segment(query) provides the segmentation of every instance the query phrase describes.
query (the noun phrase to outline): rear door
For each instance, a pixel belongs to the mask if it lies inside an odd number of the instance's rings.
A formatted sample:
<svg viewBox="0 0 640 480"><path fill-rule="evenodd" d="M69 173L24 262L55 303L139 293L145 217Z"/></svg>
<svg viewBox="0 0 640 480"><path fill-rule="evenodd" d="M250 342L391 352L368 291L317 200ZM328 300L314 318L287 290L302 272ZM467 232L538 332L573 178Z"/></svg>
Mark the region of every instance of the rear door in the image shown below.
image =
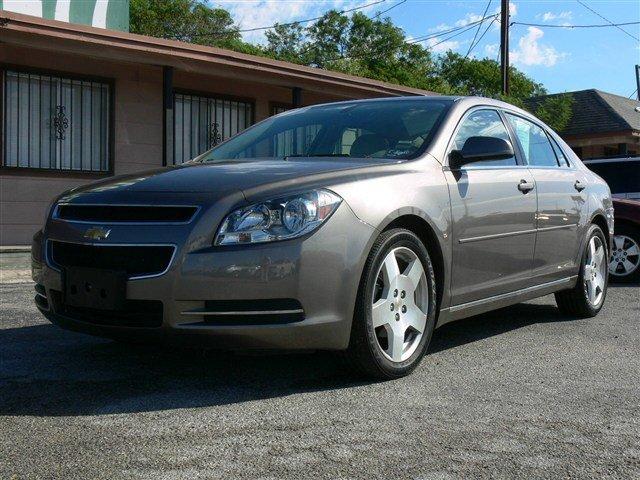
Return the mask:
<svg viewBox="0 0 640 480"><path fill-rule="evenodd" d="M520 165L515 156L504 160L491 160L469 164L454 170L444 168L451 199L453 247L451 290L453 304L458 305L521 289L531 285L531 272L535 240L536 193L533 177L525 165ZM491 136L514 142L500 114L494 108L482 107L468 111L457 127L448 150L461 149L467 139L473 136ZM523 189L523 183L529 187Z"/></svg>
<svg viewBox="0 0 640 480"><path fill-rule="evenodd" d="M506 112L505 116L517 139L522 156L535 180L537 192L538 203L536 227L537 235L532 274L537 284L543 283L567 277L575 273L578 265L581 239L578 234L578 225L584 222L587 209L587 185L584 173L570 165L560 148L543 126L515 114Z"/></svg>

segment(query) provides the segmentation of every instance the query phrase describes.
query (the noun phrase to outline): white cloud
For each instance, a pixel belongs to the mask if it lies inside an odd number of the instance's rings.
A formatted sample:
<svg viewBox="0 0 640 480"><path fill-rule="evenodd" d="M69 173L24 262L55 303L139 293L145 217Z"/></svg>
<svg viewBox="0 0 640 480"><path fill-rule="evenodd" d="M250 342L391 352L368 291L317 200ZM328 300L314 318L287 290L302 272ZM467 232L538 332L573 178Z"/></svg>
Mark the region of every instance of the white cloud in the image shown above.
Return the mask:
<svg viewBox="0 0 640 480"><path fill-rule="evenodd" d="M430 38L425 44L426 47L430 48L432 52L437 53L443 53L450 50L457 50L460 46L460 42L452 40L442 41L436 37L437 38Z"/></svg>
<svg viewBox="0 0 640 480"><path fill-rule="evenodd" d="M467 13L465 17L465 18L459 20L455 22L455 26L460 27L465 26L471 23L477 22L483 18L482 15L481 15L474 13Z"/></svg>
<svg viewBox="0 0 640 480"><path fill-rule="evenodd" d="M495 43L493 44L489 44L485 45L484 50L486 55L490 58L495 58L499 51L499 43Z"/></svg>
<svg viewBox="0 0 640 480"><path fill-rule="evenodd" d="M517 5L513 2L509 2L509 13L510 17L513 17L517 15L518 11ZM494 11L495 14L500 14L501 12L501 8L499 5Z"/></svg>
<svg viewBox="0 0 640 480"><path fill-rule="evenodd" d="M428 31L431 32L436 32L448 30L452 28L451 26L445 23L441 23L435 27L429 28Z"/></svg>
<svg viewBox="0 0 640 480"><path fill-rule="evenodd" d="M526 34L519 39L518 43L518 47L515 51L510 51L510 58L513 63L528 66L542 66L551 67L566 56L566 53L558 52L552 45L543 44L539 42L545 34L541 29L534 27L528 27Z"/></svg>
<svg viewBox="0 0 640 480"><path fill-rule="evenodd" d="M336 0L321 2L313 2L294 0L218 0L212 2L212 6L219 6L228 10L241 29L249 29L268 26L278 23L286 23L318 16L333 8L338 10L342 10L359 6L367 2L352 0ZM261 43L265 41L264 31L243 32L244 40ZM366 12L375 11L381 7L375 5L358 11Z"/></svg>
<svg viewBox="0 0 640 480"><path fill-rule="evenodd" d="M563 11L558 13L548 12L536 15L536 18L541 18L544 22L548 22L556 20L572 20L572 11Z"/></svg>

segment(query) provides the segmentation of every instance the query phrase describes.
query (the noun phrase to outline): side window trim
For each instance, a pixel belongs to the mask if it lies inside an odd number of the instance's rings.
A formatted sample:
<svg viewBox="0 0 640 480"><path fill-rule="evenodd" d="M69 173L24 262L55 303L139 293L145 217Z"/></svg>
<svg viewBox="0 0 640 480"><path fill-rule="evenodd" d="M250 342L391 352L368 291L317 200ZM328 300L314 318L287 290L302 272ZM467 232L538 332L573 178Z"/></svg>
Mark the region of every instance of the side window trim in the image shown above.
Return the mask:
<svg viewBox="0 0 640 480"><path fill-rule="evenodd" d="M517 165L519 166L528 168L525 155L515 131L511 124L506 117L506 113L511 113L508 111L501 108L498 111L501 118L509 134L513 148L515 153Z"/></svg>
<svg viewBox="0 0 640 480"><path fill-rule="evenodd" d="M559 151L564 159L564 165L561 164L560 167L563 168L574 169L574 167L568 156L554 136L551 131L545 131L550 139L553 149L557 156ZM560 163L560 158L558 158L558 162Z"/></svg>
<svg viewBox="0 0 640 480"><path fill-rule="evenodd" d="M557 167L562 169L563 165L561 163L560 159L558 155L558 152L551 137L546 129L542 129L550 145L556 159ZM565 164L564 166L566 166L566 162Z"/></svg>
<svg viewBox="0 0 640 480"><path fill-rule="evenodd" d="M526 165L520 157L520 151L519 146L514 141L514 136L500 108L492 105L476 105L465 111L458 122L452 134L450 135L445 152L444 164L447 169L449 169L449 156L453 148L454 140L459 131L464 121L473 113L484 110L493 111L498 115L504 126L514 150L516 165L508 166L482 166L470 167L473 169L497 169L520 168L526 168ZM467 167L462 167L466 169Z"/></svg>

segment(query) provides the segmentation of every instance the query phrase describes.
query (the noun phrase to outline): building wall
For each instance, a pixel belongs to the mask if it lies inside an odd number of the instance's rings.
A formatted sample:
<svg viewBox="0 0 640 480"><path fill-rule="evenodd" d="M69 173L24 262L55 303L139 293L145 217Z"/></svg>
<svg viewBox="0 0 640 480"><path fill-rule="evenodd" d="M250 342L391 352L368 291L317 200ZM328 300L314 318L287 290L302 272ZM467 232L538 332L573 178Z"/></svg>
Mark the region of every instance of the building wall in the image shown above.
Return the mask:
<svg viewBox="0 0 640 480"><path fill-rule="evenodd" d="M4 45L0 52L0 64L21 66L64 73L87 75L114 79L114 109L115 123L114 174L129 174L163 166L162 143L163 136L162 87L162 67L109 62L85 57L39 51L29 48ZM11 171L0 169L0 245L21 245L30 243L31 237L42 225L47 206L53 198L68 189L104 178L106 174L88 174L59 171L35 171L26 169ZM205 76L176 71L174 78L174 88L213 94L219 94L252 99L255 104L255 121L269 117L272 104L291 104L293 91L289 88L213 76ZM343 99L350 94L313 93L304 91L302 95L303 104L312 104Z"/></svg>
<svg viewBox="0 0 640 480"><path fill-rule="evenodd" d="M640 152L640 137L629 132L629 134L617 134L581 136L563 136L564 140L574 149L582 160L591 159L612 157L631 156L637 156Z"/></svg>

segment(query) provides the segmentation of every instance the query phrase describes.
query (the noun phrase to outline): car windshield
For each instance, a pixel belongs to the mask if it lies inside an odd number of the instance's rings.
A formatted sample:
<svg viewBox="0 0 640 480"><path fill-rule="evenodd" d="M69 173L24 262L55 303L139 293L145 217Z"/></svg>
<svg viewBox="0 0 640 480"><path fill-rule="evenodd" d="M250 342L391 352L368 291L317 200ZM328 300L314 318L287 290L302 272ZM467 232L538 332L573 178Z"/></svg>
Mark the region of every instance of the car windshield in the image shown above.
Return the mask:
<svg viewBox="0 0 640 480"><path fill-rule="evenodd" d="M207 162L236 159L263 159L324 156L393 159L413 159L425 150L439 123L451 104L450 100L422 99L413 100L357 102L322 105L293 110L261 122L196 158L193 162Z"/></svg>

